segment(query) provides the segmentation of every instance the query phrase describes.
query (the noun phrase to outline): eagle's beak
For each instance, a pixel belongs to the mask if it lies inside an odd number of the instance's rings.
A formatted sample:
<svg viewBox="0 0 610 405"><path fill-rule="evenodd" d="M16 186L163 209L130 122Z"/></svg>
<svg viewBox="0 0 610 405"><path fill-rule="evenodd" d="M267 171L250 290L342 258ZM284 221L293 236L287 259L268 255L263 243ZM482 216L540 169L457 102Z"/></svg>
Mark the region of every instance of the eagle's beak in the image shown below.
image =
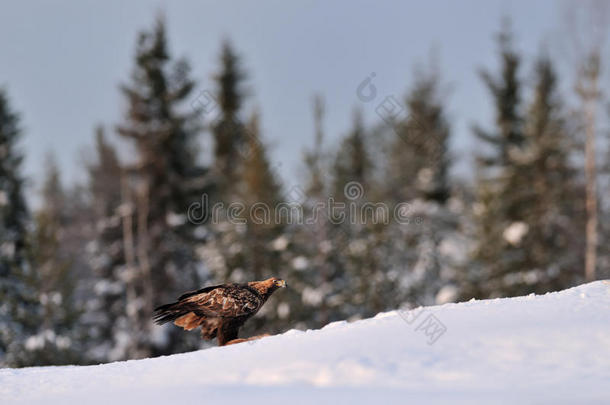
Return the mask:
<svg viewBox="0 0 610 405"><path fill-rule="evenodd" d="M285 281L286 280L279 280L276 285L281 288L283 288L287 287L287 285Z"/></svg>

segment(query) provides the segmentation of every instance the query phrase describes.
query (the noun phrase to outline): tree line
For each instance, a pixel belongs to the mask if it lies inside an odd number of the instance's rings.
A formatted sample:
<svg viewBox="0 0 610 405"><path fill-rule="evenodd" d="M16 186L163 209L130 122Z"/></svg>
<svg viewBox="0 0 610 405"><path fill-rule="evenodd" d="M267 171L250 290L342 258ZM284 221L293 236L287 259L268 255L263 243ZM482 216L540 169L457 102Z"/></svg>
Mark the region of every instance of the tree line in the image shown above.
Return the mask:
<svg viewBox="0 0 610 405"><path fill-rule="evenodd" d="M186 333L177 328L152 326L152 309L204 284L242 282L278 276L287 280L290 288L272 299L243 331L275 333L294 328L317 328L335 320L354 320L403 307L554 291L607 275L608 207L591 203L591 176L605 176L609 156L592 169L584 133L596 132L588 103L599 103L598 85L602 59L594 54L583 66L579 91L584 108L566 106L554 62L545 54L526 62L513 42L510 27L504 27L497 38L499 71L479 71L494 109L492 126L473 125L472 133L479 141L474 177L464 182L450 175L455 158L449 147L453 129L438 65L416 71L401 102L406 113L371 126L364 125L361 111L355 109L350 127L337 146L329 143L324 127L325 109L323 97L313 97L312 110L315 130L302 161L303 187L286 187L272 164L261 126L261 111L245 111L247 73L241 58L229 42L222 43L213 92L200 92L186 60L171 55L163 19L138 35L133 70L120 88L126 105L121 123L95 128L95 159L86 165L87 182L66 186L52 157L47 160L39 207L31 211L25 199L26 180L22 173L23 153L17 144L23 135L19 115L11 108L6 90L0 91L0 365L87 364L162 355L205 347L196 332ZM188 215L195 203L203 211L202 195L213 203L241 203L240 222L224 210L214 220L196 221ZM295 207L304 221L292 221L281 215L268 221L252 221L251 214L259 205ZM368 214L339 222L323 209L330 200ZM593 223L596 238L591 246L591 210L602 219ZM385 212L398 212L401 220L382 218ZM134 152L127 160L118 155L125 147ZM119 135L119 142L110 141L109 131ZM209 163L202 158L204 151L212 151ZM204 133L212 134L212 142L204 140Z"/></svg>

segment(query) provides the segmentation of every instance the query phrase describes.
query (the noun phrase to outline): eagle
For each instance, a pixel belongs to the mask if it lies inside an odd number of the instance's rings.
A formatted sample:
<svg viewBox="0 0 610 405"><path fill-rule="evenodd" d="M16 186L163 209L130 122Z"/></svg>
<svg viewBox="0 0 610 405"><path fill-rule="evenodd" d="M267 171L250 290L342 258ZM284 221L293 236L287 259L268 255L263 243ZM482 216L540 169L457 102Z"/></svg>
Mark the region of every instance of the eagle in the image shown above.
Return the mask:
<svg viewBox="0 0 610 405"><path fill-rule="evenodd" d="M256 314L267 300L277 289L286 287L286 281L273 277L263 281L255 281L241 284L229 283L205 287L195 291L188 292L180 296L176 302L157 307L154 311L153 320L160 325L173 321L175 325L189 331L201 327L202 339L211 340L217 337L219 346L243 342L264 336L257 336L247 339L238 339L238 330L249 318Z"/></svg>

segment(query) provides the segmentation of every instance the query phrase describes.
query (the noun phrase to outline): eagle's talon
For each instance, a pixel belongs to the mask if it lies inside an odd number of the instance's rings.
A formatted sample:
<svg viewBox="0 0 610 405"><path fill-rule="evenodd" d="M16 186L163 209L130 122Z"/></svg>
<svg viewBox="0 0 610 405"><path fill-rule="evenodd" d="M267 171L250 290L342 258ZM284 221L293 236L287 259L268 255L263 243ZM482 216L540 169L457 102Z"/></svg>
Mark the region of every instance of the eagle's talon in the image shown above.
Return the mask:
<svg viewBox="0 0 610 405"><path fill-rule="evenodd" d="M240 343L246 342L250 342L256 340L266 337L270 336L270 334L260 334L262 335L258 335L248 338L242 338L234 339L226 343L225 346Z"/></svg>

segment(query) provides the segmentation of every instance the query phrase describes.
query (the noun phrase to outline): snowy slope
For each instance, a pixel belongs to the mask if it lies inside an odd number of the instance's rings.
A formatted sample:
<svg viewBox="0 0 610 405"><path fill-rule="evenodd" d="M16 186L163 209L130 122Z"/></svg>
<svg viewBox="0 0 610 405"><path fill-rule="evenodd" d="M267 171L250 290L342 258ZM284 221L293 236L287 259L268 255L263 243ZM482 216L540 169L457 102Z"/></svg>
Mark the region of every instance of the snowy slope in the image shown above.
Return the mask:
<svg viewBox="0 0 610 405"><path fill-rule="evenodd" d="M498 403L564 404L610 403L610 281L599 281L560 292L537 296L479 301L430 307L405 313L394 311L353 323L337 322L318 330L302 332L295 330L254 342L165 357L84 367L53 367L0 370L0 404L60 404L77 403L114 405L148 403L202 404L213 403L283 404L320 403Z"/></svg>

